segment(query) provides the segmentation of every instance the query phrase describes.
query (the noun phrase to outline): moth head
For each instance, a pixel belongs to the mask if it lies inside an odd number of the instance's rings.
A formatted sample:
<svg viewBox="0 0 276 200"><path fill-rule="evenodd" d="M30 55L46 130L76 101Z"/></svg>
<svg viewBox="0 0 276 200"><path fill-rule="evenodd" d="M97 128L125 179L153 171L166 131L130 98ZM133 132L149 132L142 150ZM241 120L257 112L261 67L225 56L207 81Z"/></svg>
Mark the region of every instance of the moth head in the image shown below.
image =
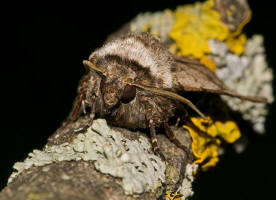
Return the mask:
<svg viewBox="0 0 276 200"><path fill-rule="evenodd" d="M109 70L105 71L91 63L90 61L83 61L84 65L93 70L98 72L104 76L101 81L101 90L104 97L104 101L107 107L107 108L111 108L117 105L121 101L127 103L134 99L136 95L136 88L142 89L142 90L150 92L157 95L164 96L170 99L184 103L200 115L201 117L206 118L206 117L192 102L176 93L169 91L153 87L146 86L139 84L135 83L132 79L130 74L125 71L128 68L109 67ZM122 70L122 71L114 73L113 69L114 70Z"/></svg>
<svg viewBox="0 0 276 200"><path fill-rule="evenodd" d="M136 86L129 84L129 83L133 82L134 78L135 78L135 74L127 68L122 67L118 67L114 65L110 65L106 66L106 69L104 70L96 66L92 63L86 60L82 63L90 69L97 72L102 75L100 86L101 94L102 92L104 102L107 108L110 109L116 106L120 102L124 103L128 103L134 99L136 95Z"/></svg>

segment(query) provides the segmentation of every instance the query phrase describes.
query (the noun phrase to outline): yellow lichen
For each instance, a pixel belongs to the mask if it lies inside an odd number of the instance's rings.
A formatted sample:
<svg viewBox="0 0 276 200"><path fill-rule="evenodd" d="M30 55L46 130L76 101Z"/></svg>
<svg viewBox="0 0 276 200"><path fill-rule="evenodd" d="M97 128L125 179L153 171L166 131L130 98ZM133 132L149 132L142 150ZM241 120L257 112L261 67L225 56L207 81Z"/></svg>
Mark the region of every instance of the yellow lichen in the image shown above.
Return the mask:
<svg viewBox="0 0 276 200"><path fill-rule="evenodd" d="M180 200L182 196L185 196L183 194L179 193L171 194L174 193L170 190L168 191L166 191L166 197L170 200Z"/></svg>
<svg viewBox="0 0 276 200"><path fill-rule="evenodd" d="M248 22L249 24L250 19L251 21L252 15L252 13L249 9L248 14L248 16L244 19L245 20L240 23L242 24L240 24L235 32L231 33L231 37L235 37L241 34L243 28Z"/></svg>
<svg viewBox="0 0 276 200"><path fill-rule="evenodd" d="M200 59L200 62L209 68L210 70L215 71L216 71L216 66L214 62L208 57L204 55L204 57L203 55Z"/></svg>
<svg viewBox="0 0 276 200"><path fill-rule="evenodd" d="M242 21L235 32L229 34L229 35L225 42L229 46L229 50L234 53L238 55L242 54L244 52L245 48L245 46L247 39L245 34L241 34L243 27L250 21L252 16L252 13L249 9L247 18L245 18L243 22Z"/></svg>
<svg viewBox="0 0 276 200"><path fill-rule="evenodd" d="M237 37L230 37L226 40L226 44L229 46L229 50L234 53L238 55L239 55L243 53L245 49L246 39L247 41L245 34L242 34Z"/></svg>
<svg viewBox="0 0 276 200"><path fill-rule="evenodd" d="M206 55L210 54L210 49L208 43L208 39L216 39L220 41L225 41L229 47L230 51L234 53L239 55L243 53L244 51L246 41L246 37L244 34L240 35L241 32L244 25L248 23L251 17L251 11L247 18L240 24L236 32L231 33L227 27L221 20L219 12L213 9L214 4L214 0L208 0L202 3L196 3L192 5L179 6L175 11L175 22L172 28L170 33L170 37L175 41L179 53L176 54L191 57L199 59L202 63L214 70L216 69L214 64L209 61L206 61Z"/></svg>
<svg viewBox="0 0 276 200"><path fill-rule="evenodd" d="M220 121L213 121L209 116L207 119L199 118L192 117L191 120L194 126L188 125L183 125L189 132L193 140L192 145L192 149L194 156L198 159L194 161L197 164L202 163L202 170L206 170L210 167L215 166L219 160L218 155L219 146L221 143L221 139L222 139L229 143L232 143L238 139L241 135L238 127L235 122L231 121L222 122Z"/></svg>
<svg viewBox="0 0 276 200"><path fill-rule="evenodd" d="M175 23L172 28L170 36L176 43L182 55L187 56L192 56L196 58L200 58L207 53L210 53L210 49L208 43L208 39L213 38L213 39L224 40L228 37L229 31L225 25L221 22L219 13L211 8L215 5L212 0L207 1L202 3L197 3L194 5L187 5L178 7L175 12Z"/></svg>
<svg viewBox="0 0 276 200"><path fill-rule="evenodd" d="M169 36L175 43L171 44L170 51L175 55L195 58L200 60L200 62L210 68L211 70L215 71L216 67L213 61L206 56L211 53L211 51L208 42L209 39L215 39L226 43L229 47L230 51L238 55L242 54L245 50L246 36L241 34L243 27L251 20L251 11L249 11L246 18L240 23L235 32L231 32L221 19L221 15L217 10L213 9L214 5L214 0L207 0L204 2L199 2L182 6L180 6L174 11L167 9L163 11L163 14L156 14L142 23L143 25L140 31L147 31L152 33L153 35L158 36L163 39ZM230 9L226 10L226 14L231 17L233 14Z"/></svg>
<svg viewBox="0 0 276 200"><path fill-rule="evenodd" d="M150 20L149 22L145 24L142 28L142 31L145 32L149 31L150 27L152 26L152 22Z"/></svg>

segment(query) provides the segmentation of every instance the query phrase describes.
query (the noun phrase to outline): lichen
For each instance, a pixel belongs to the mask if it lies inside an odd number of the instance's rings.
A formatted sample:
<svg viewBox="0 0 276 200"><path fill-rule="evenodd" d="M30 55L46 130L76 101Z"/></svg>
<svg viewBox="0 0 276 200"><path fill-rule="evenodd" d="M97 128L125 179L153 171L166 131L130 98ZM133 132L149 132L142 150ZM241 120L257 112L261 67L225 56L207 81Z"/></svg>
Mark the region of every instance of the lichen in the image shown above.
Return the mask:
<svg viewBox="0 0 276 200"><path fill-rule="evenodd" d="M186 56L196 58L202 61L206 61L205 56L211 52L208 42L209 39L215 39L220 41L224 41L229 46L229 50L238 55L243 54L246 41L246 37L244 34L240 34L242 29L245 24L249 22L251 15L243 21L236 32L232 33L228 30L227 26L222 23L220 13L213 9L214 5L214 0L208 0L202 3L196 3L193 5L189 5L179 6L175 11L175 22L170 33L170 37L174 40L179 50L178 55ZM210 68L215 70L214 63L209 61L207 62L201 62Z"/></svg>
<svg viewBox="0 0 276 200"><path fill-rule="evenodd" d="M249 11L248 17L243 21L241 23L235 32L231 32L221 20L219 12L214 9L214 0L208 0L201 3L199 2L189 5L180 6L174 11L167 9L162 12L140 14L130 23L130 31L139 32L147 31L159 37L163 43L170 43L170 51L175 55L192 57L197 59L213 71L217 70L215 63L210 57L206 57L211 53L211 48L208 40L215 39L223 42L228 46L228 50L240 56L244 52L247 39L244 33L242 35L242 28L251 20L251 12Z"/></svg>
<svg viewBox="0 0 276 200"><path fill-rule="evenodd" d="M194 125L183 125L189 132L193 140L192 145L192 149L194 156L198 159L193 162L196 164L202 164L201 168L205 171L209 168L215 166L219 160L218 156L219 154L219 147L221 143L221 139L229 143L233 143L240 138L241 134L239 129L235 122L231 121L227 121L223 122L219 121L213 121L209 116L207 119L192 117L191 120Z"/></svg>
<svg viewBox="0 0 276 200"><path fill-rule="evenodd" d="M170 37L175 41L180 51L181 55L186 56L191 56L196 58L200 58L211 51L208 44L208 38L215 38L219 40L225 40L229 32L226 26L222 24L219 13L212 9L214 2L209 0L202 3L197 2L193 5L188 5L180 6L176 9L175 13L176 19L174 24L170 33Z"/></svg>
<svg viewBox="0 0 276 200"><path fill-rule="evenodd" d="M244 54L240 56L230 53L226 44L216 40L209 40L209 44L211 48L211 53L209 56L215 63L217 67L216 75L230 88L238 93L245 95L258 96L265 96L270 104L274 101L272 85L273 83L273 73L266 63L265 53L263 45L263 37L260 35L252 35L254 36L247 41ZM251 122L255 131L259 133L264 133L265 131L264 127L266 115L267 115L268 111L266 104L259 104L241 100L233 97L224 96L222 97L234 111L238 111L242 114L242 118Z"/></svg>
<svg viewBox="0 0 276 200"><path fill-rule="evenodd" d="M181 184L178 189L174 192L170 190L168 191L166 191L166 197L170 200L174 200L178 199L185 200L190 198L194 193L192 189L192 182L194 181L195 175L198 169L198 165L196 164L187 164L186 167L184 177Z"/></svg>
<svg viewBox="0 0 276 200"><path fill-rule="evenodd" d="M168 191L166 191L166 197L170 200L180 200L183 195L184 194L178 193L174 193L170 190Z"/></svg>
<svg viewBox="0 0 276 200"><path fill-rule="evenodd" d="M193 196L194 192L192 188L192 184L195 178L195 174L198 169L198 165L196 164L187 164L185 172L184 178L180 186L177 190L177 192L182 194L181 200L185 200L191 198L189 197Z"/></svg>
<svg viewBox="0 0 276 200"><path fill-rule="evenodd" d="M212 71L216 71L217 68L216 67L215 63L207 56L203 56L200 58L200 62L206 66Z"/></svg>
<svg viewBox="0 0 276 200"><path fill-rule="evenodd" d="M10 176L9 181L10 182L19 174L23 171L33 166L42 166L56 162L77 160L94 161L94 165L97 170L104 174L108 174L122 179L121 185L124 190L125 194L140 194L146 192L153 191L159 187L165 180L165 164L160 159L151 152L151 146L147 138L141 135L138 140L130 140L124 137L121 133L110 128L104 119L99 119L94 121L92 126L85 134L80 134L73 140L72 144L66 143L60 145L46 146L43 151L35 150L29 154L27 159L23 162L19 162L15 163L14 168L16 171ZM68 177L61 175L63 179Z"/></svg>
<svg viewBox="0 0 276 200"><path fill-rule="evenodd" d="M245 47L245 46L247 39L245 34L242 34L237 37L230 37L224 42L229 46L229 50L235 54L240 55L243 53L244 53Z"/></svg>
<svg viewBox="0 0 276 200"><path fill-rule="evenodd" d="M149 12L140 14L131 22L130 26L130 30L133 32L142 32L147 31L154 35L159 37L163 43L164 42L168 39L169 32L170 32L174 22L175 21L173 12L171 10L167 9L162 12L151 13Z"/></svg>

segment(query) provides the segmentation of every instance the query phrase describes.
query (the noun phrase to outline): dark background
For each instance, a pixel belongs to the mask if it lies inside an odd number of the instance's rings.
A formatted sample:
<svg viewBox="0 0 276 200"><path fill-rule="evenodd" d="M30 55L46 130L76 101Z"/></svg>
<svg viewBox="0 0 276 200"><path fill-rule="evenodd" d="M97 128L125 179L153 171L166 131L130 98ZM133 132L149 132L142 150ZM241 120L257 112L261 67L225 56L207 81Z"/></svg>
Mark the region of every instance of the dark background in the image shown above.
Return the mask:
<svg viewBox="0 0 276 200"><path fill-rule="evenodd" d="M1 110L0 163L0 189L4 187L11 172L13 164L17 161L23 160L34 148L40 148L46 143L47 139L59 126L69 113L75 96L78 81L85 70L80 62L87 58L93 50L101 45L107 36L141 12L162 10L166 8L174 9L177 5L195 1L166 0L158 1L141 0L124 2L118 1L100 1L96 3L92 1L88 4L80 3L76 4L68 2L62 5L50 4L30 4L24 3L18 4L14 2L7 6L1 6L1 24L0 32L5 35L2 36L1 71ZM267 132L265 136L259 136L253 133L249 135L250 143L244 154L238 155L230 148L215 169L208 172L200 174L194 184L195 194L193 200L222 199L270 199L275 195L274 190L276 178L275 167L275 127L274 118L276 114L274 105L271 105L271 112L266 124ZM253 17L250 23L246 26L245 30L249 37L256 32L264 35L268 61L271 67L276 71L275 66L276 62L275 57L275 9L266 1L248 1L253 11Z"/></svg>

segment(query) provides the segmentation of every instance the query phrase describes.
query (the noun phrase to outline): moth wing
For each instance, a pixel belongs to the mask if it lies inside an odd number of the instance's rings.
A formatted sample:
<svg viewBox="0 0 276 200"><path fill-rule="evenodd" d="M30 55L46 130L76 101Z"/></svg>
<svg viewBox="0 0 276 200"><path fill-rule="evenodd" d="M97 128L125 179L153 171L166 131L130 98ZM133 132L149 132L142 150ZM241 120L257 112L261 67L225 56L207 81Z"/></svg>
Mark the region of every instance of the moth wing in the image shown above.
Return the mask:
<svg viewBox="0 0 276 200"><path fill-rule="evenodd" d="M247 96L241 95L229 89L215 74L215 73L210 70L205 66L198 62L198 61L186 58L175 58L175 65L172 70L173 80L173 88L178 91L184 91L205 92L226 95L236 97L245 100L256 102L267 102L267 99L262 97Z"/></svg>

